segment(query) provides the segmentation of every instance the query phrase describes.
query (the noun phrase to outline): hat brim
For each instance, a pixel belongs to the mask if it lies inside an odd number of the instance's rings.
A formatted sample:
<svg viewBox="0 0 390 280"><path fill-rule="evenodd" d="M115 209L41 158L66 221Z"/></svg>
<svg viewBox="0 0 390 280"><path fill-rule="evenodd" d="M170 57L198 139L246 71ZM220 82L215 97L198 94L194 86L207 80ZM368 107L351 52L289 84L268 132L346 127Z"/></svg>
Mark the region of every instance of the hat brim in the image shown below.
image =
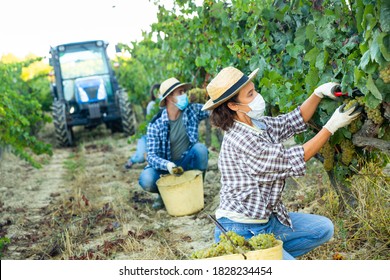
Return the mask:
<svg viewBox="0 0 390 280"><path fill-rule="evenodd" d="M225 98L222 99L215 103L214 104L213 100L209 99L202 108L202 111L206 110L210 110L215 108L217 107L234 96L235 95L247 84L251 81L253 80L253 79L257 74L259 70L259 68L257 68L248 76L248 80L238 87L235 91Z"/></svg>
<svg viewBox="0 0 390 280"><path fill-rule="evenodd" d="M166 97L170 95L173 91L180 87L185 87L185 90L187 90L192 87L192 84L188 83L183 83L181 84L180 84L175 87L166 94L165 95L165 96L161 98L159 105L159 107L165 107L166 105L166 100L165 102Z"/></svg>

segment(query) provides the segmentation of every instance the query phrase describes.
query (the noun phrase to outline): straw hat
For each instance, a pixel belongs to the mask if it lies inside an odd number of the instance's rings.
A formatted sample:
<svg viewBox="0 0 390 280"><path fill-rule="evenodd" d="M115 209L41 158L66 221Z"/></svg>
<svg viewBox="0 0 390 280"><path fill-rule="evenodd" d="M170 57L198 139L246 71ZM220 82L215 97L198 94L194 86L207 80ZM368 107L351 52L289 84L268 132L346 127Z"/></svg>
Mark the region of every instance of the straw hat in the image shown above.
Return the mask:
<svg viewBox="0 0 390 280"><path fill-rule="evenodd" d="M206 89L208 94L210 98L203 107L202 110L210 110L215 108L229 99L239 92L239 90L243 87L254 78L259 70L259 68L255 69L248 77L246 75L236 68L230 66L221 70L217 75L208 85Z"/></svg>
<svg viewBox="0 0 390 280"><path fill-rule="evenodd" d="M176 89L183 86L184 86L186 91L188 89L192 86L191 85L190 83L180 83L180 81L175 78L171 77L173 78L170 78L161 83L159 91L160 95L160 102L159 106L162 107L163 107L166 105L165 98Z"/></svg>

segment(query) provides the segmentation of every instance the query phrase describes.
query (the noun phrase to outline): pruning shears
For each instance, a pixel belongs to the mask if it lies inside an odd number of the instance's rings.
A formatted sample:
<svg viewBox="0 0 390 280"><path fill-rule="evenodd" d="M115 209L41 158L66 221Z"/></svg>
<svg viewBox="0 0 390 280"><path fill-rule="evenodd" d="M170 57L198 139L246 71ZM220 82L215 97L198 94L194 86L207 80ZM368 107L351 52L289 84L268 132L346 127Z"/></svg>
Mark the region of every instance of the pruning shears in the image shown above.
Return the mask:
<svg viewBox="0 0 390 280"><path fill-rule="evenodd" d="M350 96L350 97L364 96L364 95L358 88L354 88L352 91L351 95L347 92L342 92L341 88L338 84L331 89L332 94L336 96L337 97L346 96L346 97Z"/></svg>

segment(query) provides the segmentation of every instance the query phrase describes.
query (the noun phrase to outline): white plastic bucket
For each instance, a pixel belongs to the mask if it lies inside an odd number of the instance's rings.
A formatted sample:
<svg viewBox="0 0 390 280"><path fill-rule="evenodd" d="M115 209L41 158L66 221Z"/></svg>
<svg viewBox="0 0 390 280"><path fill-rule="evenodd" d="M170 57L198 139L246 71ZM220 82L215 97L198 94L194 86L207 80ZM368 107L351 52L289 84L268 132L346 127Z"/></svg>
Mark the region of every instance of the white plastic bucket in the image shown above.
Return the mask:
<svg viewBox="0 0 390 280"><path fill-rule="evenodd" d="M199 212L204 206L204 198L203 185L202 172L199 170L189 170L178 176L170 175L162 176L156 183L165 206L168 213L173 216L181 216L190 215Z"/></svg>

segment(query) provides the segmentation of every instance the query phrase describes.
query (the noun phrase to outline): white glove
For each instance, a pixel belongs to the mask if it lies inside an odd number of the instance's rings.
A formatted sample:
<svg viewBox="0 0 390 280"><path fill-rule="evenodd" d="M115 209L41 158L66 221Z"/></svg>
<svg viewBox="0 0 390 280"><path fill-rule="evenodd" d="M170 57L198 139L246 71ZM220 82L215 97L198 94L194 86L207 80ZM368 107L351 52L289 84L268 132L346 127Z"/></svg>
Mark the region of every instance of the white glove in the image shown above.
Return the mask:
<svg viewBox="0 0 390 280"><path fill-rule="evenodd" d="M174 168L176 167L176 164L172 162L168 162L167 164L167 168L168 172L172 175L174 174L173 169Z"/></svg>
<svg viewBox="0 0 390 280"><path fill-rule="evenodd" d="M330 82L323 84L315 89L314 92L314 94L321 98L322 98L325 96L326 96L332 99L336 99L337 97L333 94L332 89L334 87L339 85L338 83Z"/></svg>
<svg viewBox="0 0 390 280"><path fill-rule="evenodd" d="M357 107L353 106L344 112L343 109L345 107L345 103L338 108L336 110L328 121L325 125L324 127L328 130L333 134L340 128L347 126L349 124L359 116L361 112L361 109L357 109Z"/></svg>

